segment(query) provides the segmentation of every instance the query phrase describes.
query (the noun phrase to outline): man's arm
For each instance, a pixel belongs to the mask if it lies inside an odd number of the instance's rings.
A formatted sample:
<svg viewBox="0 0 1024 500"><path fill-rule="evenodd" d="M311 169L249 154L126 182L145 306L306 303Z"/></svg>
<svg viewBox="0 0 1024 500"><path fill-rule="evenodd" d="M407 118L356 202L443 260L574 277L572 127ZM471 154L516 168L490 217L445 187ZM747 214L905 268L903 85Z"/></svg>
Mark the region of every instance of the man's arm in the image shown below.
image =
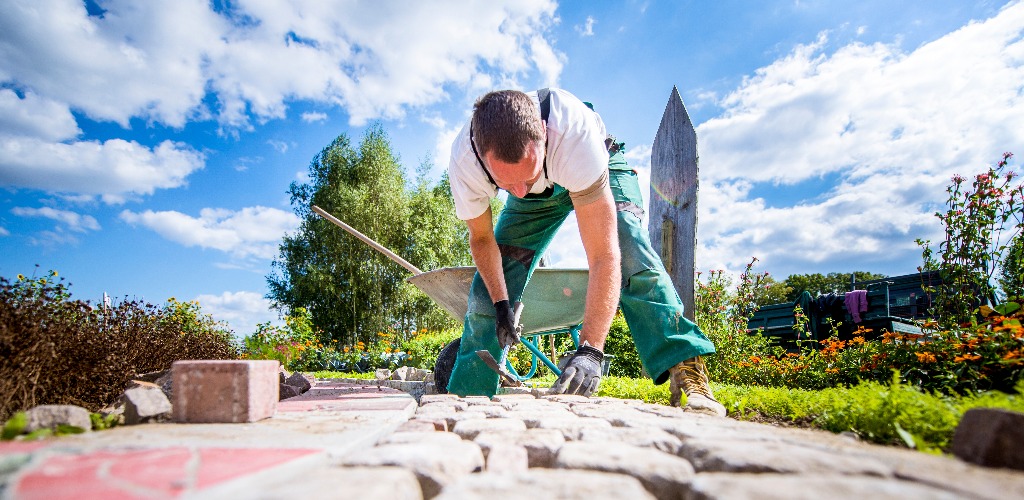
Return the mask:
<svg viewBox="0 0 1024 500"><path fill-rule="evenodd" d="M494 235L491 209L489 207L482 215L466 221L469 233L470 250L475 264L491 297L492 302L497 302L508 299L507 287L504 278L501 255Z"/></svg>
<svg viewBox="0 0 1024 500"><path fill-rule="evenodd" d="M584 321L580 339L603 351L606 338L618 305L621 282L621 271L616 212L611 190L605 187L602 194L599 198L584 205L574 205L581 237L589 265L589 280L585 306Z"/></svg>

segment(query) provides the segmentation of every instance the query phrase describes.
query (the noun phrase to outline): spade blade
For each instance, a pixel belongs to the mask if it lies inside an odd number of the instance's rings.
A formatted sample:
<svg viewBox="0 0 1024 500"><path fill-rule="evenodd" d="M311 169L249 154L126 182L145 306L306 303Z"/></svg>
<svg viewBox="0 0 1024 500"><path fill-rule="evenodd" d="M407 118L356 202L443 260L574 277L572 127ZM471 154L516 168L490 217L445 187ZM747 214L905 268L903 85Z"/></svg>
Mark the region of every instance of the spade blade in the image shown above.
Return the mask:
<svg viewBox="0 0 1024 500"><path fill-rule="evenodd" d="M479 358L490 368L500 376L507 382L513 386L518 387L522 385L520 381L516 379L500 368L498 363L490 352L486 350L479 350L475 352Z"/></svg>

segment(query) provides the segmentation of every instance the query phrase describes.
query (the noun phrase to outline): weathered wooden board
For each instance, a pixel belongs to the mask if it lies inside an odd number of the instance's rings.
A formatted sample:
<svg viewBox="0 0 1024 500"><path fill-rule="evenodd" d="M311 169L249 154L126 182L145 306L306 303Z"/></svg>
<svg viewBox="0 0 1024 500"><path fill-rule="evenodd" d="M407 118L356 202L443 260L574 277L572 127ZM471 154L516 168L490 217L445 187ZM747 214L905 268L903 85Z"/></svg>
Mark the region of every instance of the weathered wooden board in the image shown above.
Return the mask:
<svg viewBox="0 0 1024 500"><path fill-rule="evenodd" d="M659 254L685 307L685 317L694 321L694 296L698 177L698 161L696 133L677 89L673 87L652 147L649 233L652 244Z"/></svg>

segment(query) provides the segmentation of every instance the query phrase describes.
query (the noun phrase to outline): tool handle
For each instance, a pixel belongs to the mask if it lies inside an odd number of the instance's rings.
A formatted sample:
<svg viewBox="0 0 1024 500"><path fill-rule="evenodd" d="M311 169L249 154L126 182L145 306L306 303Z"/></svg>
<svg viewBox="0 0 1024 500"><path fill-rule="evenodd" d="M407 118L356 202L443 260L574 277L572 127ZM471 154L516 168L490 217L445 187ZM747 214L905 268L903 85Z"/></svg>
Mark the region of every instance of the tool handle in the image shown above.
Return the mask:
<svg viewBox="0 0 1024 500"><path fill-rule="evenodd" d="M422 271L404 259L385 247L343 222L316 205L312 205L311 209L315 212L334 224L340 227L351 234L411 272L417 275L422 274Z"/></svg>

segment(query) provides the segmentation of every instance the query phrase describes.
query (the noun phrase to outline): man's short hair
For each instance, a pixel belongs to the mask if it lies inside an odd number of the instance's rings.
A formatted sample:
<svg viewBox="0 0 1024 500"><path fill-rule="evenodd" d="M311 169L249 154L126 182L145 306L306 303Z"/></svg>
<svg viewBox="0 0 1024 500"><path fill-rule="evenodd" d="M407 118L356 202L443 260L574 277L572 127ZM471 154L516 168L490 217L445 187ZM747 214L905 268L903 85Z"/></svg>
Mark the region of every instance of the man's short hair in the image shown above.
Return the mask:
<svg viewBox="0 0 1024 500"><path fill-rule="evenodd" d="M473 137L481 157L492 151L500 161L511 163L517 162L524 158L527 148L532 142L545 140L545 128L536 104L523 92L512 90L503 90L488 93L475 102L471 124Z"/></svg>

